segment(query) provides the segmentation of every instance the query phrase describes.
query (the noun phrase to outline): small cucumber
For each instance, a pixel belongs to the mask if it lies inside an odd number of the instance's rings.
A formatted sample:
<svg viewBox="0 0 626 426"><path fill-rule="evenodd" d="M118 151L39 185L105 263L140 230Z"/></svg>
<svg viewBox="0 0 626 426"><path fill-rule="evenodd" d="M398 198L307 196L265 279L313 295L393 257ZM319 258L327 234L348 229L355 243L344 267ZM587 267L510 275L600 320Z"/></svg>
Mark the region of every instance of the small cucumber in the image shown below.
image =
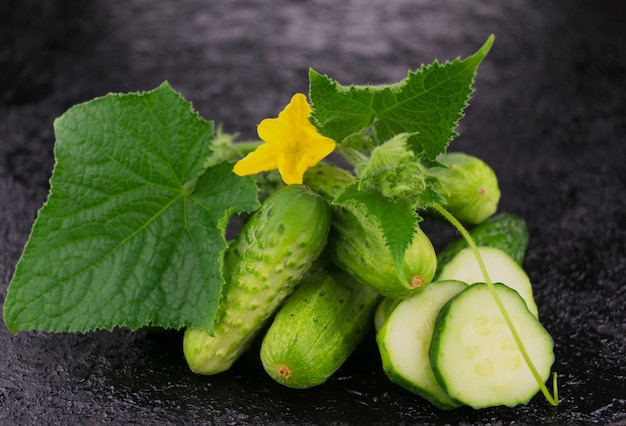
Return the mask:
<svg viewBox="0 0 626 426"><path fill-rule="evenodd" d="M479 246L487 246L501 249L514 259L518 264L522 265L525 257L526 251L528 245L529 235L526 223L522 218L511 213L501 213L488 219L482 223L472 228L469 232L475 243ZM450 243L441 251L437 254L437 263L439 272L461 249L468 247L467 241L463 238L458 238Z"/></svg>
<svg viewBox="0 0 626 426"><path fill-rule="evenodd" d="M268 374L276 381L288 387L301 389L313 387L322 384L337 370L371 330L373 325L373 315L380 296L369 288L356 282L353 278L331 265L326 266L320 265L306 275L298 287L285 301L277 313L262 342L260 354L263 366Z"/></svg>
<svg viewBox="0 0 626 426"><path fill-rule="evenodd" d="M437 281L430 284L407 298L400 301L386 317L376 335L376 339L381 356L383 369L390 380L408 390L421 396L440 409L449 410L456 408L460 405L450 398L442 388L435 377L430 364L429 351L435 321L440 310L451 298L468 286L464 283L459 281Z"/></svg>
<svg viewBox="0 0 626 426"><path fill-rule="evenodd" d="M203 329L191 328L186 329L183 341L184 355L192 371L201 374L216 374L228 369L248 347L268 319L291 292L325 247L331 219L330 208L323 198L302 185L288 185L271 195L244 225L241 231L225 252L223 272L225 281L212 335Z"/></svg>
<svg viewBox="0 0 626 426"><path fill-rule="evenodd" d="M476 409L503 405L511 407L526 403L539 392L540 387L527 365L504 320L487 285L482 282L470 286L452 298L441 310L436 321L429 353L435 376L451 398ZM554 360L554 344L552 338L528 308L519 294L505 285L499 283L494 285L495 290L504 305L540 376L544 382L548 379Z"/></svg>
<svg viewBox="0 0 626 426"><path fill-rule="evenodd" d="M334 206L333 211L333 221L328 243L327 252L332 261L340 268L385 297L398 298L407 297L416 289L430 282L434 275L437 263L435 250L428 236L417 226L412 240L405 252L402 268L405 280L399 279L391 252L386 243L382 232L374 221L366 215L357 207ZM353 176L347 171L331 164L324 163L308 170L304 180L312 189L321 194L330 202L339 194L340 189L353 182Z"/></svg>
<svg viewBox="0 0 626 426"><path fill-rule="evenodd" d="M434 167L429 169L430 173L439 179L447 192L446 197L447 201L443 206L463 223L471 225L481 223L496 212L501 194L498 183L497 177L491 167L479 158L459 152L444 153L437 157L437 161L446 167Z"/></svg>
<svg viewBox="0 0 626 426"><path fill-rule="evenodd" d="M532 286L529 277L519 264L505 252L497 248L483 246L478 248L479 252L489 276L492 282L503 282L522 296L531 312L538 318L538 310L534 298ZM471 285L480 282L484 282L484 277L474 254L470 248L466 248L461 250L447 263L443 267L438 276L438 280L459 280Z"/></svg>

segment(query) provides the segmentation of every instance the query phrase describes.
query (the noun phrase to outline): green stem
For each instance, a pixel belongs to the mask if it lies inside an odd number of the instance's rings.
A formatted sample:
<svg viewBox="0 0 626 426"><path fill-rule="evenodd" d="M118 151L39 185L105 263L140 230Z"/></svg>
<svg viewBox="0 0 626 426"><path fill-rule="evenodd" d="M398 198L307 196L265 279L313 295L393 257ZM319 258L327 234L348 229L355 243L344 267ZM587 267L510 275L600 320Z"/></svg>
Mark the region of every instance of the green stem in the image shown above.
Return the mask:
<svg viewBox="0 0 626 426"><path fill-rule="evenodd" d="M502 314L507 325L525 361L538 384L544 396L549 403L554 406L558 406L557 373L553 374L553 390L554 396L552 396L541 378L528 354L522 341L507 311L495 290L477 246L470 234L460 222L449 212L441 205L435 204L433 207L455 227L462 235L467 242L474 254L479 265L481 272L498 308Z"/></svg>
<svg viewBox="0 0 626 426"><path fill-rule="evenodd" d="M342 145L338 144L335 150L341 155L351 164L353 168L358 169L366 164L369 159L369 157L357 149Z"/></svg>

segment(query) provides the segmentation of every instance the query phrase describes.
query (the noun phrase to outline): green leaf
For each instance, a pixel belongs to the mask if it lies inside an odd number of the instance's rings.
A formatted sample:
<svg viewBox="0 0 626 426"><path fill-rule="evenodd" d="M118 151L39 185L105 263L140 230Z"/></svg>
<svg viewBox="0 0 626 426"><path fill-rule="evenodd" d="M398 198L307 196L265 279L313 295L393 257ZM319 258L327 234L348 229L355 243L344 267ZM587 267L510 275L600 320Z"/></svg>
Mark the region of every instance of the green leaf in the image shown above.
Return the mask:
<svg viewBox="0 0 626 426"><path fill-rule="evenodd" d="M402 269L405 252L413 238L419 219L412 206L402 199L394 200L387 198L377 191L369 189L359 190L358 183L349 186L335 199L334 204L341 205L357 205L363 210L367 217L377 223L390 250L400 280L405 281Z"/></svg>
<svg viewBox="0 0 626 426"><path fill-rule="evenodd" d="M220 296L222 255L225 248L224 230L230 214L258 207L253 179L234 176L232 164L221 163L205 169L204 164L210 154L213 124L200 118L183 98L166 83L153 91L139 94L113 94L73 107L55 121L55 163L48 199L40 211L9 287L4 307L4 319L11 332L36 329L57 332L79 332L123 326L135 329L150 325L178 329L184 326L195 326L210 330Z"/></svg>
<svg viewBox="0 0 626 426"><path fill-rule="evenodd" d="M446 150L449 143L457 134L455 130L473 91L472 85L478 67L490 49L493 41L492 35L477 52L464 60L457 59L440 65L437 61L414 72L409 72L405 79L395 84L371 86L344 86L313 70L309 71L310 87L310 97L313 107L312 121L321 133L341 144L357 140L360 148L364 147L363 135L370 136L370 149L401 133L412 133L408 144L416 154L431 160Z"/></svg>

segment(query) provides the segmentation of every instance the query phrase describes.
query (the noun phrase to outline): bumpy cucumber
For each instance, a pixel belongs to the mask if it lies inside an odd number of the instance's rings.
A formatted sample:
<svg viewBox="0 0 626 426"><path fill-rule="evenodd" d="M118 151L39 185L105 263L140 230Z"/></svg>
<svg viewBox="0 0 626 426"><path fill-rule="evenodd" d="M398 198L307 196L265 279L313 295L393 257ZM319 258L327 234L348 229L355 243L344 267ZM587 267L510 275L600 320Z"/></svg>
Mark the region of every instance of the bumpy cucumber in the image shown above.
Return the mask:
<svg viewBox="0 0 626 426"><path fill-rule="evenodd" d="M357 282L353 278L331 265L319 265L307 274L296 289L285 301L277 313L263 340L260 353L262 363L267 373L279 383L292 388L309 388L322 384L339 368L372 328L374 311L380 296L369 288Z"/></svg>
<svg viewBox="0 0 626 426"><path fill-rule="evenodd" d="M500 405L511 406L527 403L540 389L511 334L486 284L478 283L470 286L452 298L441 310L435 324L429 355L436 378L451 398L476 409ZM548 379L554 359L554 344L552 338L526 306L519 294L503 284L495 284L494 288L506 309L537 370L540 377L544 382Z"/></svg>
<svg viewBox="0 0 626 426"><path fill-rule="evenodd" d="M519 264L514 260L505 252L497 248L483 246L477 248L482 258L489 276L492 282L502 282L519 293L525 301L530 311L538 318L538 310L534 298L532 286L529 277ZM486 281L484 277L474 254L470 248L465 248L460 251L447 263L443 267L441 271L438 275L438 280L459 280L471 285L472 284Z"/></svg>
<svg viewBox="0 0 626 426"><path fill-rule="evenodd" d="M522 265L525 257L526 251L528 245L529 235L526 223L522 218L511 213L502 213L491 217L482 223L472 228L469 232L475 243L479 246L485 246L494 247L502 250L514 259L518 264ZM437 258L438 272L461 250L469 246L467 242L464 238L458 238L447 245L443 250L438 253Z"/></svg>
<svg viewBox="0 0 626 426"><path fill-rule="evenodd" d="M394 298L405 298L417 288L430 282L434 275L437 263L435 251L431 241L421 229L417 227L413 239L405 251L402 268L404 279L399 278L391 253L378 226L357 207L333 207L333 216L332 231L329 236L327 251L330 258L337 266L384 296ZM330 164L324 163L310 169L305 175L304 180L311 188L331 201L337 196L341 188L352 182L353 178L350 173Z"/></svg>
<svg viewBox="0 0 626 426"><path fill-rule="evenodd" d="M277 191L264 202L258 212L245 223L240 233L225 252L223 272L225 279L220 305L217 312L212 336L203 329L189 328L185 331L183 343L184 355L192 371L201 374L215 374L227 370L248 347L264 324L291 292L325 247L331 219L330 208L323 198L302 185L288 185Z"/></svg>
<svg viewBox="0 0 626 426"><path fill-rule="evenodd" d="M444 153L437 157L437 161L447 167L432 167L428 171L438 178L448 192L446 195L447 201L444 207L463 223L471 225L481 223L496 212L501 195L497 178L492 168L479 158L458 152Z"/></svg>
<svg viewBox="0 0 626 426"><path fill-rule="evenodd" d="M376 335L376 339L381 356L383 368L390 380L408 390L421 396L440 409L449 410L460 406L457 402L450 398L440 385L435 376L430 365L429 350L435 321L440 310L453 296L465 289L467 285L459 281L437 281L430 284L418 292L407 298L400 301L386 317Z"/></svg>

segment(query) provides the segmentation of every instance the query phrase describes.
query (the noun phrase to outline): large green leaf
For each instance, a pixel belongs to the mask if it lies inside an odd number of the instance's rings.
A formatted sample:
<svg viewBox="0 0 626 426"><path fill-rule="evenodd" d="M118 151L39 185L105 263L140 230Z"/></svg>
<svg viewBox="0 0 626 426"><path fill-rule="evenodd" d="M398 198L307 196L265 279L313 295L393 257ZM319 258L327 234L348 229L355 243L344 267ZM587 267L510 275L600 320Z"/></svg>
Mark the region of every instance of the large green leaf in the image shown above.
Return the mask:
<svg viewBox="0 0 626 426"><path fill-rule="evenodd" d="M55 121L55 165L48 199L39 214L9 287L4 308L5 322L11 331L39 329L56 332L86 331L124 326L134 329L150 325L177 329L187 325L211 329L222 286L221 261L226 244L224 235L227 219L236 212L257 208L256 188L252 180L233 175L232 164L221 163L205 169L213 134L213 124L200 118L183 98L165 83L153 91L139 94L113 94L73 107Z"/></svg>
<svg viewBox="0 0 626 426"><path fill-rule="evenodd" d="M360 86L356 85L344 86L313 70L309 71L310 87L310 96L313 107L312 121L321 133L341 143L356 144L358 148L373 148L401 133L410 133L409 147L419 156L431 160L446 150L449 143L457 134L455 130L473 90L472 85L479 65L490 50L493 40L492 35L476 53L463 60L457 59L440 65L437 61L414 72L409 72L405 79L395 84ZM363 139L369 139L370 147L365 143Z"/></svg>

